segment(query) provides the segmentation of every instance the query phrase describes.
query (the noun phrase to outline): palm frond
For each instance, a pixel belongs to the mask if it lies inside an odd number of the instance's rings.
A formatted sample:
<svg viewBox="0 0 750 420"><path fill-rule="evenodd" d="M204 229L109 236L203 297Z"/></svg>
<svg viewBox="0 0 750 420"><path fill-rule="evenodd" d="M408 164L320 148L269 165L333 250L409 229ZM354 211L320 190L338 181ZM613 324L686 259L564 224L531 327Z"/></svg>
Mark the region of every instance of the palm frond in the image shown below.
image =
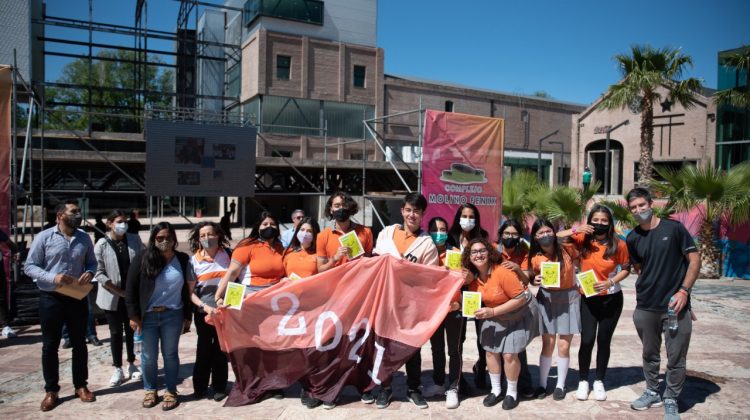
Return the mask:
<svg viewBox="0 0 750 420"><path fill-rule="evenodd" d="M610 209L615 220L615 222L619 222L627 226L632 228L638 224L634 217L628 208L626 203L619 201L607 200L603 200L597 203L603 205Z"/></svg>
<svg viewBox="0 0 750 420"><path fill-rule="evenodd" d="M728 105L741 108L750 108L750 91L743 88L732 88L719 91L714 96L714 100L717 105Z"/></svg>

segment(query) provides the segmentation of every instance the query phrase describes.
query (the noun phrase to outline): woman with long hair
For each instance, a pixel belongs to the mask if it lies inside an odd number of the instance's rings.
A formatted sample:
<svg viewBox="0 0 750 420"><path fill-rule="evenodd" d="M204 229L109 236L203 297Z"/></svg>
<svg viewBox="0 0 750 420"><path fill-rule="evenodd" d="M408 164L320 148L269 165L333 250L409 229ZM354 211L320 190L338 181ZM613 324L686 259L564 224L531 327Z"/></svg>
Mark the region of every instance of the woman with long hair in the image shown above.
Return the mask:
<svg viewBox="0 0 750 420"><path fill-rule="evenodd" d="M285 276L289 278L303 278L318 274L316 251L316 245L317 237L320 232L319 224L310 217L302 217L293 233L289 246L285 249L283 257L283 262L285 270Z"/></svg>
<svg viewBox="0 0 750 420"><path fill-rule="evenodd" d="M580 309L582 326L580 347L578 355L579 369L579 385L575 397L580 400L588 400L589 388L588 378L592 353L595 342L597 347L596 378L593 384L594 398L599 401L606 401L606 392L603 382L609 361L611 341L623 307L623 295L619 283L630 274L629 256L625 242L615 236L613 215L607 206L596 204L591 208L586 224L558 232L557 237L563 239L565 243L576 248L580 255L581 272L593 270L597 281L593 287L599 294L586 298L581 290L583 304Z"/></svg>
<svg viewBox="0 0 750 420"><path fill-rule="evenodd" d="M94 251L97 262L96 278L99 288L96 299L96 304L104 311L110 331L110 338L112 362L115 369L109 383L112 387L118 386L126 379L141 379L141 371L134 365L135 357L133 338L133 331L130 327L125 301L126 295L127 273L132 260L143 251L144 245L138 235L127 233L128 228L127 213L121 210L114 210L106 218L106 235L98 240L94 247ZM123 335L124 334L128 365L127 376L122 370Z"/></svg>
<svg viewBox="0 0 750 420"><path fill-rule="evenodd" d="M464 340L466 325L466 321L461 312L461 292L459 291L451 301L449 313L430 339L433 362L433 379L435 388L425 392L426 396L446 393L446 408L452 409L459 407L459 393L467 393L468 389L464 379L461 375L462 363L462 344ZM441 217L434 217L428 223L428 231L438 250L441 266L445 266L448 247L446 243L448 236L448 225L446 220ZM445 369L446 361L445 350L447 344L449 360L448 369L448 380L447 391L445 391Z"/></svg>
<svg viewBox="0 0 750 420"><path fill-rule="evenodd" d="M468 203L459 206L454 216L452 224L448 233L447 245L458 250L463 251L472 239L488 239L488 232L481 225L481 216L477 208L472 204ZM474 383L477 388L483 389L487 389L486 375L487 377L487 369L485 352L480 342L479 337L482 320L475 318L474 323L477 336L476 345L479 357L472 369L474 374ZM470 271L465 270L465 281L469 284L473 279ZM466 339L464 332L462 341Z"/></svg>
<svg viewBox="0 0 750 420"><path fill-rule="evenodd" d="M143 336L143 347L141 352L143 381L145 394L142 406L149 409L157 404L158 349L161 347L164 365L166 387L161 408L166 411L179 406L176 389L179 369L179 358L178 349L180 334L188 332L192 319L192 309L190 297L194 287L195 277L187 254L177 251L177 238L173 226L167 222L161 222L152 227L148 243L144 252L131 263L128 273L126 289L126 302L131 328Z"/></svg>
<svg viewBox="0 0 750 420"><path fill-rule="evenodd" d="M528 257L529 277L534 279L534 284L541 285L542 281L541 268L543 262L559 262L560 287L540 287L537 295L542 331L542 350L539 367L539 386L535 393L538 399L545 398L548 375L551 367L552 356L556 343L558 348L557 382L553 395L554 400L563 400L566 390L565 385L569 364L570 345L574 334L579 334L581 329L580 314L580 297L576 288L574 260L577 256L573 251L558 244L554 227L551 222L543 218L538 218L531 228L531 245Z"/></svg>
<svg viewBox="0 0 750 420"><path fill-rule="evenodd" d="M246 286L246 292L252 293L269 287L279 282L284 276L284 268L282 260L284 249L281 245L278 220L272 213L264 211L253 227L248 237L240 241L232 254L231 262L228 269L220 281L215 294L215 301L219 304L223 304L223 298L228 283L237 279L244 270L245 274L240 281Z"/></svg>
<svg viewBox="0 0 750 420"><path fill-rule="evenodd" d="M213 399L218 402L224 399L227 394L226 390L228 379L228 360L226 354L222 352L215 327L206 323L205 317L213 314L216 306L214 298L216 290L221 279L228 269L231 260L228 240L220 225L214 222L203 221L196 224L189 233L189 245L193 254L190 261L198 282L190 299L194 305L196 331L198 335L195 362L193 370L193 399L199 399L204 398L207 392L210 378L213 392Z"/></svg>
<svg viewBox="0 0 750 420"><path fill-rule="evenodd" d="M474 281L469 285L470 290L481 293L483 307L477 310L474 315L483 321L479 337L486 354L492 389L482 403L487 407L495 406L501 397L501 359L506 374L507 392L502 405L502 409L509 410L514 408L518 405L517 387L521 366L518 354L525 349L532 338L538 334L538 321L535 304L532 297L516 272L504 266L502 256L486 239L478 238L470 241L462 254L462 265L473 273Z"/></svg>
<svg viewBox="0 0 750 420"><path fill-rule="evenodd" d="M348 259L348 248L341 245L339 238L345 234L354 231L364 249L364 256L370 256L374 245L372 232L369 228L352 221L351 217L358 213L359 208L357 203L349 194L339 191L332 194L327 201L324 213L328 218L334 222L332 226L327 227L321 231L317 238L316 249L318 260L318 271L322 272L346 263ZM375 401L368 400L368 404Z"/></svg>

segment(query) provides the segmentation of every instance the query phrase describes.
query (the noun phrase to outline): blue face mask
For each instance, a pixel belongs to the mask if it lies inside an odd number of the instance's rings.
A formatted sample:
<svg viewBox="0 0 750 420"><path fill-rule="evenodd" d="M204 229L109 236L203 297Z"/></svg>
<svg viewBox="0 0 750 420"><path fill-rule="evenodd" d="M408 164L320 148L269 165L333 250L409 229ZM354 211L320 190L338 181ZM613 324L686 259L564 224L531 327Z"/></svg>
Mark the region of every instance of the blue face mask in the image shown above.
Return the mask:
<svg viewBox="0 0 750 420"><path fill-rule="evenodd" d="M435 245L442 245L446 242L448 235L446 232L431 232L430 235Z"/></svg>

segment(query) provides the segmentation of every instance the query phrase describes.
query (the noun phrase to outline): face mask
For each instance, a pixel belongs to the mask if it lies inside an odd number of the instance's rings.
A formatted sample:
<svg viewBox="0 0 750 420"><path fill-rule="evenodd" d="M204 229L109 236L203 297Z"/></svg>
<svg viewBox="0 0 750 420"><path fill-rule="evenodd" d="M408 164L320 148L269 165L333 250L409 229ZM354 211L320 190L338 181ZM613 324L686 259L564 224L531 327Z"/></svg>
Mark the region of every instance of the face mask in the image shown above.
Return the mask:
<svg viewBox="0 0 750 420"><path fill-rule="evenodd" d="M349 219L349 215L348 210L344 209L343 207L332 212L332 216L336 221L341 222L345 221Z"/></svg>
<svg viewBox="0 0 750 420"><path fill-rule="evenodd" d="M503 238L502 241L503 246L507 248L514 248L519 244L520 240L520 238L512 237L508 238Z"/></svg>
<svg viewBox="0 0 750 420"><path fill-rule="evenodd" d="M448 235L446 232L431 232L430 235L435 245L442 245L446 242Z"/></svg>
<svg viewBox="0 0 750 420"><path fill-rule="evenodd" d="M174 244L173 242L169 240L164 240L166 241L158 242L155 244L156 248L160 250L161 251L166 251L172 249Z"/></svg>
<svg viewBox="0 0 750 420"><path fill-rule="evenodd" d="M264 228L259 231L260 236L264 239L270 239L274 237L276 233L276 228L272 227L268 227Z"/></svg>
<svg viewBox="0 0 750 420"><path fill-rule="evenodd" d="M200 240L200 244L203 249L205 250L212 249L218 246L218 238L205 238L207 239Z"/></svg>
<svg viewBox="0 0 750 420"><path fill-rule="evenodd" d="M297 238L301 244L305 245L311 243L313 238L313 234L309 232L301 231L300 230L297 234Z"/></svg>
<svg viewBox="0 0 750 420"><path fill-rule="evenodd" d="M602 235L608 233L609 229L609 225L608 224L604 224L592 223L591 225L594 229L594 234L597 235Z"/></svg>
<svg viewBox="0 0 750 420"><path fill-rule="evenodd" d="M555 239L555 235L549 235L539 238L537 238L537 243L541 246L546 247L550 246L554 243Z"/></svg>
<svg viewBox="0 0 750 420"><path fill-rule="evenodd" d="M649 209L644 211L636 213L636 219L641 223L646 223L650 222L651 219L653 214L653 209Z"/></svg>
<svg viewBox="0 0 750 420"><path fill-rule="evenodd" d="M459 222L461 227L463 231L471 231L475 226L475 219L471 218L461 218Z"/></svg>
<svg viewBox="0 0 750 420"><path fill-rule="evenodd" d="M66 217L66 222L68 226L74 229L76 229L80 227L83 218L81 214L74 214L76 215Z"/></svg>
<svg viewBox="0 0 750 420"><path fill-rule="evenodd" d="M127 232L128 226L129 225L126 222L122 223L115 224L114 229L115 234L119 235L123 235Z"/></svg>

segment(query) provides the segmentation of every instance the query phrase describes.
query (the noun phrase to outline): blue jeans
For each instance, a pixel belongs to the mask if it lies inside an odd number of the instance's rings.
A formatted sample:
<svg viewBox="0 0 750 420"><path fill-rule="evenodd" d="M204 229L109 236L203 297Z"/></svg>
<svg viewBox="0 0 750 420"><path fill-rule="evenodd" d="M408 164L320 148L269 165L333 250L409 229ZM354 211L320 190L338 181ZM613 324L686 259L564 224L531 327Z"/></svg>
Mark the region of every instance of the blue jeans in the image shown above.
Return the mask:
<svg viewBox="0 0 750 420"><path fill-rule="evenodd" d="M161 343L161 348L164 365L166 387L167 391L176 392L179 366L178 346L184 320L184 314L182 309L177 309L160 312L147 312L143 320L142 329L143 339L141 357L143 384L145 390L150 391L157 390L158 358L159 340Z"/></svg>

